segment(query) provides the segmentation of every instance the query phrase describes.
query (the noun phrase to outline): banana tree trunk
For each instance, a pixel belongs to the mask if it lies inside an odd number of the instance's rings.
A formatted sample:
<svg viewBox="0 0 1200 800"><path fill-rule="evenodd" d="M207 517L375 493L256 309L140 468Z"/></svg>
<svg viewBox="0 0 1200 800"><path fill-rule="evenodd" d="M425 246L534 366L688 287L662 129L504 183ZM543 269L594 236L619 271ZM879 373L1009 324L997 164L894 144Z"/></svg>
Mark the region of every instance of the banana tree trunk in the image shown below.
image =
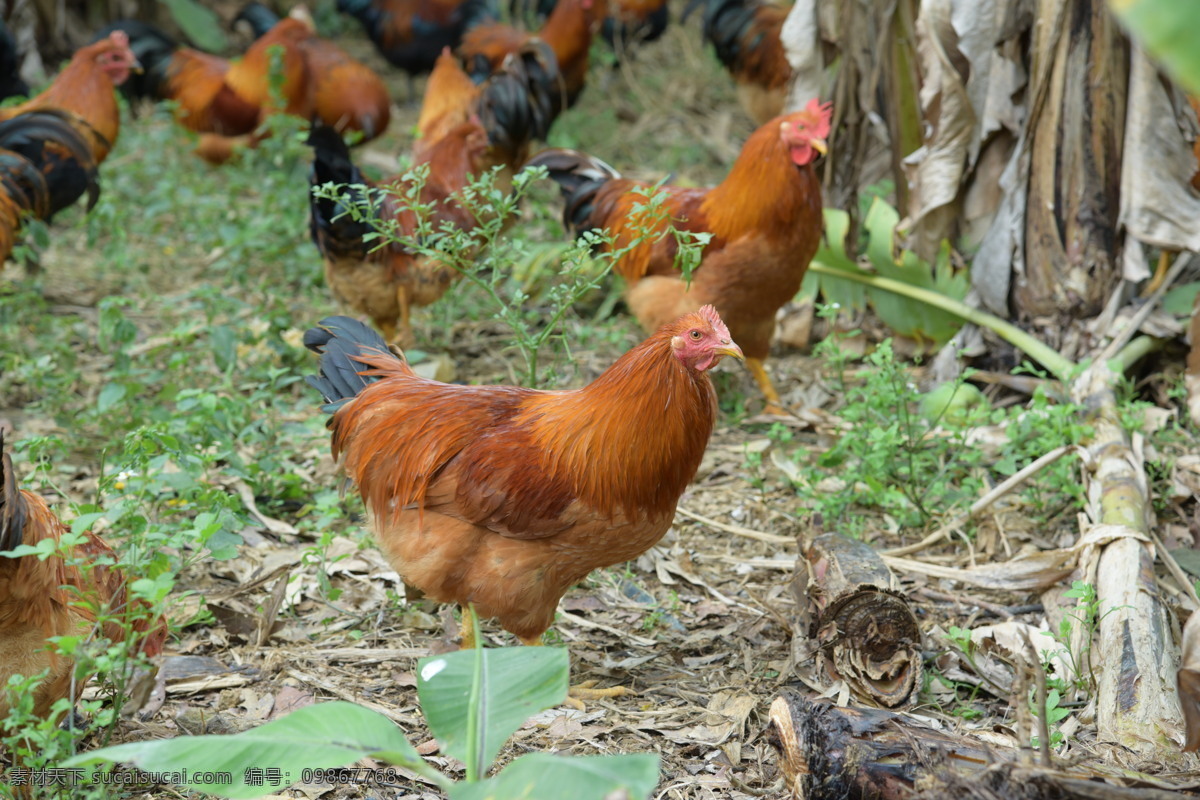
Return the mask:
<svg viewBox="0 0 1200 800"><path fill-rule="evenodd" d="M998 315L1024 320L1086 318L1099 312L1122 278L1121 173L1130 62L1129 46L1103 0L1032 0L1024 4L997 0L856 0L798 0L783 31L796 76L793 102L824 87L839 120L826 179L826 204L854 212L856 191L886 176L895 178L900 211L908 219L909 246L930 261L945 238L974 258L971 276L983 302ZM825 67L836 61L838 69L830 87Z"/></svg>
<svg viewBox="0 0 1200 800"><path fill-rule="evenodd" d="M1120 200L1120 172L1129 61L1128 46L1103 0L1039 0L1031 50L1031 105L1028 121L1030 165L1025 233L1026 243L1023 270L1016 275L1012 299L1019 318L1048 317L1086 318L1098 314L1121 278L1117 229Z"/></svg>

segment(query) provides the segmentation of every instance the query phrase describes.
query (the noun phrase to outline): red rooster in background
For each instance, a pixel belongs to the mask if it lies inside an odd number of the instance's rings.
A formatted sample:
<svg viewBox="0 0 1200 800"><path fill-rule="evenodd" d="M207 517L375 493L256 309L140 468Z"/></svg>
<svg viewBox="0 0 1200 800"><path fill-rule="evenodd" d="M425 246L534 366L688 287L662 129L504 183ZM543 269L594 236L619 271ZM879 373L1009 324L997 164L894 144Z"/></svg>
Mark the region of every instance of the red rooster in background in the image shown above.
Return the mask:
<svg viewBox="0 0 1200 800"><path fill-rule="evenodd" d="M569 391L544 391L506 386L460 386L421 378L368 327L345 317L330 317L304 335L305 346L321 354L319 375L307 379L328 402L333 454L373 512L376 539L396 571L434 600L475 605L482 617L493 617L527 644L537 644L552 622L560 597L593 570L633 559L657 543L674 519L676 504L697 470L715 422L717 403L707 371L725 356L742 357L714 308L704 307L672 321L624 355L588 386ZM473 647L474 630L463 630L462 647ZM600 696L622 693L618 690L599 690Z"/></svg>
<svg viewBox="0 0 1200 800"><path fill-rule="evenodd" d="M241 58L231 61L178 45L161 30L150 24L133 20L115 22L106 29L126 35L145 68L144 78L130 83L130 89L136 96L176 101L176 119L185 127L203 135L197 152L212 163L221 163L232 156L236 147L256 144L259 126L270 114L282 112L307 120L312 117L314 105L312 77L301 46L315 36L311 21L290 17L281 21L251 45ZM271 97L269 75L271 49L274 45L282 48L283 106L278 108Z"/></svg>
<svg viewBox="0 0 1200 800"><path fill-rule="evenodd" d="M97 41L79 49L46 90L23 103L0 109L0 121L8 120L30 111L56 109L66 111L82 119L101 139L87 136L96 165L102 163L117 140L120 127L120 113L114 89L127 81L132 72L141 68L130 46L128 36L120 31L113 31Z"/></svg>
<svg viewBox="0 0 1200 800"><path fill-rule="evenodd" d="M300 50L306 62L312 82L313 103L316 116L325 124L341 132L356 131L362 134L361 142L369 141L381 135L386 129L390 119L390 99L382 78L366 65L350 56L333 42L314 36L300 42ZM266 36L280 22L280 18L262 2L252 2L244 6L234 22L244 21L250 26L256 38ZM302 9L298 6L291 14L300 14Z"/></svg>
<svg viewBox="0 0 1200 800"><path fill-rule="evenodd" d="M101 538L89 532L73 550L72 559L90 563L86 569L56 553L43 560L36 555L0 556L0 678L1 686L14 674L30 676L50 670L34 693L34 713L44 718L60 698L78 699L88 679L75 680L73 659L47 650L49 638L59 636L91 637L95 628L108 640L121 643L131 635L139 639L138 648L150 657L160 654L168 632L163 618L151 619L142 600L129 601L125 575L111 565L115 559L113 551ZM59 540L68 532L41 497L17 487L13 466L0 438L0 552L11 551L21 545L35 546L46 539ZM0 694L0 719L7 715L9 706Z"/></svg>
<svg viewBox="0 0 1200 800"><path fill-rule="evenodd" d="M823 228L820 183L812 164L825 150L830 127L830 108L813 99L804 110L777 118L760 127L747 141L725 180L713 189L666 187L666 207L676 228L712 234L689 286L675 265L677 242L673 236L659 235L631 250L613 268L628 282L624 297L645 330L652 330L683 313L707 304L715 306L746 353L746 363L765 395L767 413L783 413L782 402L764 367L773 334L775 313L797 293L804 274L820 242ZM604 228L614 236L616 247L623 247L637 238L639 221L632 213L634 205L645 203L645 196L631 190L649 185L624 178L602 161L571 150L545 150L529 161L529 166L545 166L561 187L565 201L564 224L578 232ZM656 223L665 235L667 220Z"/></svg>

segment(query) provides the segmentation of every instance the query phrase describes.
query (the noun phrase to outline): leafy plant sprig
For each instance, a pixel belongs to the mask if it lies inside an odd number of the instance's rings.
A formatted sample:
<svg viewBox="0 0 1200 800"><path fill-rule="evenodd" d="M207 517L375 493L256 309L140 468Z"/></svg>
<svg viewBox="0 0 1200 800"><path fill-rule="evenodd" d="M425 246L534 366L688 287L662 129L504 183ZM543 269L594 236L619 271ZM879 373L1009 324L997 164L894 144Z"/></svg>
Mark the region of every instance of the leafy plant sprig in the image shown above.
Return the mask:
<svg viewBox="0 0 1200 800"><path fill-rule="evenodd" d="M560 335L562 320L581 299L598 288L616 263L636 248L669 234L678 242L678 263L687 275L699 261L707 236L680 230L669 224L665 192L648 188L636 190L645 198L634 204L630 212L635 235L618 245L612 236L598 231L583 232L562 254L555 284L540 297L541 309L528 308L529 295L520 284L511 280L520 252L504 234L536 180L546 176L544 168L527 169L513 176L510 192L498 168L477 177L469 185L443 202L456 204L478 223L473 227L463 227L450 220L436 220L439 203L420 199L429 177L428 165L418 165L387 186L373 187L330 184L313 187L314 197L336 201L343 213L355 221L369 223L374 229L363 237L375 249L397 247L450 268L488 300L495 317L506 325L526 367L520 381L529 387L547 384L540 362L542 347Z"/></svg>

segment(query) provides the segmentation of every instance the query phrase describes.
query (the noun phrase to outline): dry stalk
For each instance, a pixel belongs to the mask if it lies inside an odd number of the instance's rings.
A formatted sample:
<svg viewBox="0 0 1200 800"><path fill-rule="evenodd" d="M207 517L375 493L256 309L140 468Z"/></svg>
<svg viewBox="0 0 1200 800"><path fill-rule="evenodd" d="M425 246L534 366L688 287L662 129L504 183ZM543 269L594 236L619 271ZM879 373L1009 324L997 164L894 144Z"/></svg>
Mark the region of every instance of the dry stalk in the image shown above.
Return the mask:
<svg viewBox="0 0 1200 800"><path fill-rule="evenodd" d="M1099 360L1073 385L1072 398L1086 409L1094 433L1088 449L1091 463L1089 478L1090 521L1079 534L1083 537L1098 525L1124 528L1130 535L1114 537L1103 546L1095 563L1094 582L1100 618L1095 652L1105 654L1099 667L1096 717L1098 740L1127 748L1145 757L1158 757L1176 747L1173 740L1182 729L1182 715L1175 685L1179 656L1166 609L1154 580L1155 547L1146 537L1151 515L1144 471L1120 422L1114 388L1118 379L1105 360Z"/></svg>

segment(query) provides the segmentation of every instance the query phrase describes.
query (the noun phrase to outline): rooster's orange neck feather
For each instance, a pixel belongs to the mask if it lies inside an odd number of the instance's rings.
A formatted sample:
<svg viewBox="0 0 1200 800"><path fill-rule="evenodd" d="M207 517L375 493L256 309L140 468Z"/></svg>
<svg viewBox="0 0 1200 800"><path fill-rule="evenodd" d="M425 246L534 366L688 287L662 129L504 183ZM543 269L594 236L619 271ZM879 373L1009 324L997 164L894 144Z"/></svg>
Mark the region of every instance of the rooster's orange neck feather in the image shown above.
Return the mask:
<svg viewBox="0 0 1200 800"><path fill-rule="evenodd" d="M670 329L661 331L624 355L591 384L576 391L540 393L527 398L515 422L529 421L546 473L570 476L576 496L597 511L610 516L622 511L631 520L640 512L661 515L673 514L675 503L695 475L715 422L717 398L707 374L688 369L672 352Z"/></svg>
<svg viewBox="0 0 1200 800"><path fill-rule="evenodd" d="M709 192L701 207L712 233L720 239L733 240L748 229L785 232L794 228L796 220L811 203L812 193L820 193L820 185L811 164L798 168L791 160L788 148L780 138L778 126L767 124L759 128L747 141L726 179Z"/></svg>

